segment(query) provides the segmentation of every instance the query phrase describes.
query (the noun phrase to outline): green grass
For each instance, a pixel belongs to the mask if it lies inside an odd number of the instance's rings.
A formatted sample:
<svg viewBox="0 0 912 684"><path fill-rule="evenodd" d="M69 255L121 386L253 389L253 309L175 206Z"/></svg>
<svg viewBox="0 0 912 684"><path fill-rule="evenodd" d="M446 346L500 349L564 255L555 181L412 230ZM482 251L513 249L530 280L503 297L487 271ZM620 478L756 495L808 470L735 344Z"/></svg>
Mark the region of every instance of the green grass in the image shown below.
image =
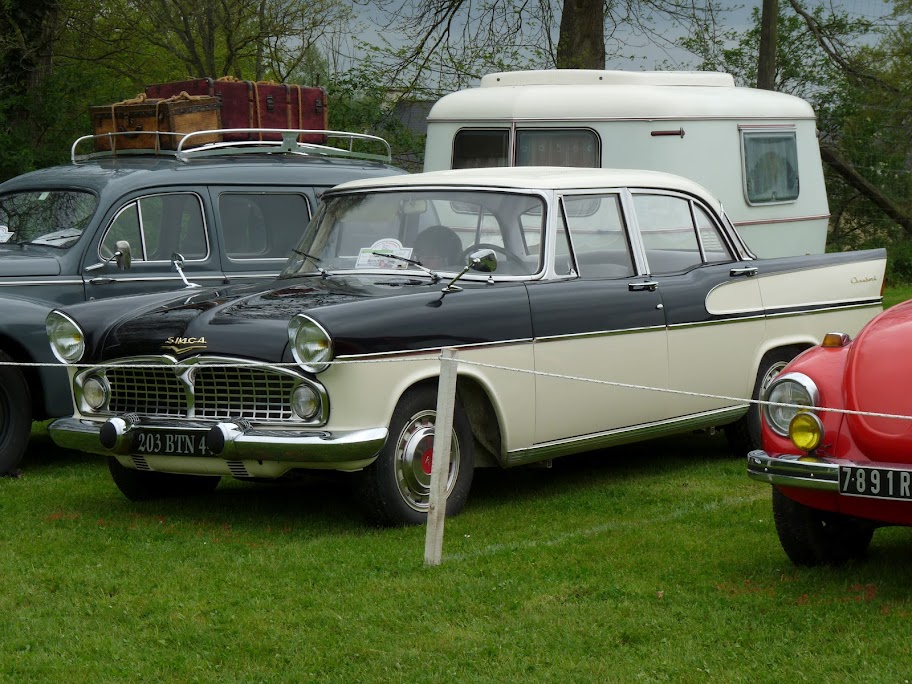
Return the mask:
<svg viewBox="0 0 912 684"><path fill-rule="evenodd" d="M912 285L905 285L903 286L893 287L885 289L883 299L885 309L898 303L912 298Z"/></svg>
<svg viewBox="0 0 912 684"><path fill-rule="evenodd" d="M796 570L779 547L771 519L769 487L746 480L743 461L727 459L724 438L698 434L559 460L554 468L479 472L466 513L447 521L442 566L423 566L424 528L377 530L365 526L342 481L316 480L277 486L230 482L205 498L131 504L116 491L100 458L56 451L38 435L20 479L0 479L0 573L6 590L0 594L0 682L508 682L901 681L912 674L906 654L912 616L907 569L912 551L912 530L879 530L867 561L842 569Z"/></svg>
<svg viewBox="0 0 912 684"><path fill-rule="evenodd" d="M197 682L461 682L900 682L912 679L908 647L912 616L908 569L912 555L912 529L896 528L877 531L868 560L842 568L795 569L780 549L771 518L769 487L747 480L743 461L728 458L724 438L701 433L558 460L553 467L479 472L465 514L447 521L442 566L424 567L424 528L378 530L365 526L342 479L316 479L278 486L225 481L211 497L132 504L114 488L102 459L56 450L38 427L20 479L0 479L0 683ZM912 296L911 289L887 291L886 306Z"/></svg>

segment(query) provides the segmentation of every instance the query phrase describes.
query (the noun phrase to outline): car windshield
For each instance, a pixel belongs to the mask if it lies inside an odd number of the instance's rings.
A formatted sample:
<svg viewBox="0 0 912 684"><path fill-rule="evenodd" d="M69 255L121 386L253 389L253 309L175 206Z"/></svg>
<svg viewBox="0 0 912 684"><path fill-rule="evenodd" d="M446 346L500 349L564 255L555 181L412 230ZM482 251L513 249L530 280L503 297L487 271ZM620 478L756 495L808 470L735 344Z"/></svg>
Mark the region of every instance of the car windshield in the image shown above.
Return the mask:
<svg viewBox="0 0 912 684"><path fill-rule="evenodd" d="M545 212L545 200L539 195L515 192L440 189L428 190L355 192L328 196L306 230L303 238L286 266L283 276L288 277L310 273L348 271L409 271L414 275L430 269L436 273L459 273L466 264L467 255L480 248L494 249L498 262L495 275L519 276L537 273L541 267L541 249Z"/></svg>
<svg viewBox="0 0 912 684"><path fill-rule="evenodd" d="M66 249L77 241L96 208L98 203L96 196L90 192L73 190L39 190L6 194L0 197L0 242L39 244Z"/></svg>

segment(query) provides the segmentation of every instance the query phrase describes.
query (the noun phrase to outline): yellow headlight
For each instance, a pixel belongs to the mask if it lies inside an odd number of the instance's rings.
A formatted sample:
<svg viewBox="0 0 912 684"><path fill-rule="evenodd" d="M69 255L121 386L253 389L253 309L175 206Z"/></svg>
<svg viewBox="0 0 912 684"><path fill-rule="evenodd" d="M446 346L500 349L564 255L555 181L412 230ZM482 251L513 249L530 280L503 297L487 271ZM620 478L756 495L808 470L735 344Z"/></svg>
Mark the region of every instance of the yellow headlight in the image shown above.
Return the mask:
<svg viewBox="0 0 912 684"><path fill-rule="evenodd" d="M807 452L815 450L821 443L824 432L822 424L820 420L815 414L805 411L801 411L794 416L789 424L789 436L793 443L799 450Z"/></svg>

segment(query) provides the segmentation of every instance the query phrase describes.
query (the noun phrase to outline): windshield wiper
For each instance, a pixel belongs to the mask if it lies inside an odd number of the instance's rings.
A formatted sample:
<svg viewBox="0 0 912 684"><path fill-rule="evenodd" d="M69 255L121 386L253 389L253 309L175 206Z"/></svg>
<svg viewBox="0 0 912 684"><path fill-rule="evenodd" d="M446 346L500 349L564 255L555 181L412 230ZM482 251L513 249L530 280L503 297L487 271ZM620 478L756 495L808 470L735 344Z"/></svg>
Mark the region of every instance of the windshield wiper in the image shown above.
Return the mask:
<svg viewBox="0 0 912 684"><path fill-rule="evenodd" d="M440 276L434 271L420 263L420 261L385 252L373 251L370 253L376 256L386 257L405 262L415 266L430 275L433 279L433 283L437 283L440 279Z"/></svg>
<svg viewBox="0 0 912 684"><path fill-rule="evenodd" d="M303 251L293 248L292 251L293 253L311 260L317 265L321 260L320 258ZM317 266L317 270L323 278L327 278L329 274L323 267Z"/></svg>

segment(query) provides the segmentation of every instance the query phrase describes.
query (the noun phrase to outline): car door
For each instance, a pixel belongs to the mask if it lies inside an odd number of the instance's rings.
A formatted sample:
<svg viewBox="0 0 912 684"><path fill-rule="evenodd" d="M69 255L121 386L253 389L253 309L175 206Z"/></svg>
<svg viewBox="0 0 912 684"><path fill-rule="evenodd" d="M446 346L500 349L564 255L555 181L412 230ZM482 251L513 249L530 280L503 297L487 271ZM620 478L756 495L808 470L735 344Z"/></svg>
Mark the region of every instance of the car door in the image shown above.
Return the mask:
<svg viewBox="0 0 912 684"><path fill-rule="evenodd" d="M711 210L691 197L678 194L644 190L631 193L649 277L661 299L668 332L668 387L688 393L667 395L668 418L675 418L708 412L719 412L737 406L737 402L727 398L694 396L699 393L739 398L749 396L754 380L754 368L765 331L765 321L756 266L751 262L738 261L733 255L737 253Z"/></svg>
<svg viewBox="0 0 912 684"><path fill-rule="evenodd" d="M177 253L183 257L183 270L188 280L202 286L215 286L225 282L206 217L203 191L199 189L183 189L179 191L153 192L131 198L124 202L113 212L99 238L87 250L83 270L87 298L92 299L184 288L186 284L172 264L172 256ZM115 255L124 240L130 244L131 264L127 269L119 269Z"/></svg>
<svg viewBox="0 0 912 684"><path fill-rule="evenodd" d="M555 226L552 277L528 286L534 334L535 370L554 375L536 377L535 441L538 446L646 424L667 416L665 394L621 385L665 387L668 379L666 330L661 295L643 279L623 206L629 204L629 195L622 191L562 195L551 224ZM552 376L570 376L620 384L596 384Z"/></svg>
<svg viewBox="0 0 912 684"><path fill-rule="evenodd" d="M212 188L213 204L218 212L219 230L219 250L224 272L231 283L275 277L280 273L292 250L301 238L312 215L316 199L312 188L227 187Z"/></svg>

